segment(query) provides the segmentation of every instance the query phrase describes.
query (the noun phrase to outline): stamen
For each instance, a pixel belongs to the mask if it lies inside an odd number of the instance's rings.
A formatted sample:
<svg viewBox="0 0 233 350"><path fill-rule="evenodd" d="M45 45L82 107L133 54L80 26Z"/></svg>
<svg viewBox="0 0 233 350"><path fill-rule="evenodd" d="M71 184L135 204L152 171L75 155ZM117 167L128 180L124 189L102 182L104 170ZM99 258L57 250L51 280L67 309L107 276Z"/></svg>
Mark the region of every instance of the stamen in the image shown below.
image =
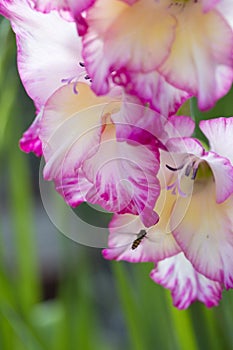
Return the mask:
<svg viewBox="0 0 233 350"><path fill-rule="evenodd" d="M181 189L181 183L182 177L186 176L192 180L195 180L197 174L199 162L198 161L195 157L189 157L188 160L186 156L183 164L176 168L169 166L171 165L166 164L166 167L170 170L174 172L180 170L182 171L178 173L178 174L175 181L171 184L167 186L167 190L171 190L171 192L174 196L178 193L181 197L187 197L188 194L184 193Z"/></svg>
<svg viewBox="0 0 233 350"><path fill-rule="evenodd" d="M61 79L61 82L67 84L73 84L73 90L74 94L78 94L77 85L78 87L78 82L82 80L83 79L84 79L89 82L87 83L92 83L92 81L89 75L87 74L86 73L85 66L84 62L81 62L80 60L79 65L84 69L80 71L80 68L77 69L81 72L79 72L79 75L68 78Z"/></svg>
<svg viewBox="0 0 233 350"><path fill-rule="evenodd" d="M78 81L76 81L73 86L73 90L74 94L78 94L77 85L78 85Z"/></svg>
<svg viewBox="0 0 233 350"><path fill-rule="evenodd" d="M187 176L189 176L192 169L192 165L190 164L188 164L185 170L185 176L189 177Z"/></svg>
<svg viewBox="0 0 233 350"><path fill-rule="evenodd" d="M73 88L73 92L76 94L78 94L77 86L78 82L76 77L71 77L73 78L69 78L61 79L62 84L63 83L68 84L74 83Z"/></svg>
<svg viewBox="0 0 233 350"><path fill-rule="evenodd" d="M173 184L167 186L167 190L170 191L168 190L172 190L172 194L175 195L176 195L176 185L177 185L175 181Z"/></svg>
<svg viewBox="0 0 233 350"><path fill-rule="evenodd" d="M176 181L172 184L167 186L167 190L172 190L171 194L172 193L173 195L177 195L176 194L178 190L178 193L180 196L185 198L186 196L187 198L187 194L185 193L181 190L179 180Z"/></svg>
<svg viewBox="0 0 233 350"><path fill-rule="evenodd" d="M191 179L194 180L195 180L197 174L198 168L198 167L194 168L193 167L193 171Z"/></svg>
<svg viewBox="0 0 233 350"><path fill-rule="evenodd" d="M61 82L64 83L70 84L75 78L76 77L70 77L72 78L67 78L61 79Z"/></svg>
<svg viewBox="0 0 233 350"><path fill-rule="evenodd" d="M195 166L196 162L194 161L193 160L192 165L190 162L187 166L185 170L185 176L189 177L192 169L192 174L191 178L193 181L196 177L197 172L198 168L198 166Z"/></svg>
<svg viewBox="0 0 233 350"><path fill-rule="evenodd" d="M184 166L184 164L183 164L180 166L176 168L174 168L170 166L167 164L166 163L166 166L169 170L173 171L177 171L182 169Z"/></svg>

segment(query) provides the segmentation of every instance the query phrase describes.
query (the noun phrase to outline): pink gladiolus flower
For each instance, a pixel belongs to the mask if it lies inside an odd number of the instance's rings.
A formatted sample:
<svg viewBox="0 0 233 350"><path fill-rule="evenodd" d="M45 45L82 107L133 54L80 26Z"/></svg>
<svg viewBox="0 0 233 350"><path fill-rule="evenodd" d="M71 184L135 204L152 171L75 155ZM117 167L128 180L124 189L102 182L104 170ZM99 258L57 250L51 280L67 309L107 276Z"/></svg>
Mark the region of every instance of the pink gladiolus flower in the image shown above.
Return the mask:
<svg viewBox="0 0 233 350"><path fill-rule="evenodd" d="M77 87L78 95L73 93L72 85L66 86L58 90L48 99L43 113L40 136L43 144L43 152L46 162L44 170L44 177L48 180L54 180L57 190L65 199L69 205L76 206L84 201L100 205L108 211L122 213L132 213L140 216L146 227L158 221L158 214L153 211L154 206L160 191L160 187L156 175L159 169L159 154L156 143L149 139L140 141L141 133L135 140L121 136L120 129L124 129L128 121L123 119L127 109L127 105L122 98L122 90L118 87L114 89L106 97L97 97L87 84L79 83ZM153 111L141 105L137 105L134 109L134 113L144 114L145 118L153 114L154 119L159 118Z"/></svg>
<svg viewBox="0 0 233 350"><path fill-rule="evenodd" d="M233 222L232 218L233 202L233 159L232 144L233 118L220 118L201 121L200 128L209 140L210 150L206 151L198 140L186 137L167 139L166 146L170 152L161 150L161 167L158 175L161 186L161 193L156 204L155 209L160 216L160 221L156 225L146 229L138 217L131 215L115 215L110 225L109 248L103 251L103 255L108 259L126 260L134 262L139 261L154 261L156 265L150 276L156 281L172 291L174 305L180 308L185 308L196 299L205 303L207 307L217 305L221 295L222 285L227 289L233 288ZM132 244L138 239L140 243L136 249L132 249ZM180 124L181 130L185 123L184 119ZM140 235L145 229L146 235ZM180 134L185 134L184 129Z"/></svg>
<svg viewBox="0 0 233 350"><path fill-rule="evenodd" d="M182 0L178 1L168 0L141 0L135 1L97 0L93 6L87 10L86 21L89 28L83 38L84 47L83 52L88 72L93 80L93 89L98 94L105 94L109 89L109 83L112 79L119 84L125 87L126 91L131 91L143 100L147 97L153 108L153 91L159 93L159 85L164 78L167 85L173 85L175 104L181 99L187 98L187 94L198 97L199 108L203 110L213 107L216 101L227 93L232 84L233 76L233 67L232 54L233 48L232 15L232 2L228 0ZM166 95L162 88L161 95ZM163 78L157 78L159 74ZM136 82L140 79L140 85Z"/></svg>

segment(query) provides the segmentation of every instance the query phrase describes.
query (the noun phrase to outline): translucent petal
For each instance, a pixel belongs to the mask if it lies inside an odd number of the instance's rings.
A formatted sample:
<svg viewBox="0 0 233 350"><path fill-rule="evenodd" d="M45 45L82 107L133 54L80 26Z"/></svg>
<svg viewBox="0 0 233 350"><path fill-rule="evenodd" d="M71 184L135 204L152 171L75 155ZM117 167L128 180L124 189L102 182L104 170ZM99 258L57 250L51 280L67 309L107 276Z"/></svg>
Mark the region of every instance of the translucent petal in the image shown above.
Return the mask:
<svg viewBox="0 0 233 350"><path fill-rule="evenodd" d="M191 198L185 198L179 197L172 213L171 220L171 226L174 236L187 258L198 272L213 280L217 281L225 285L226 288L233 288L233 224L232 220L233 198L232 196L226 201L221 204L217 204L215 198L215 183L209 179L195 182L194 191ZM181 217L185 213L182 220L177 226L176 221L176 217Z"/></svg>

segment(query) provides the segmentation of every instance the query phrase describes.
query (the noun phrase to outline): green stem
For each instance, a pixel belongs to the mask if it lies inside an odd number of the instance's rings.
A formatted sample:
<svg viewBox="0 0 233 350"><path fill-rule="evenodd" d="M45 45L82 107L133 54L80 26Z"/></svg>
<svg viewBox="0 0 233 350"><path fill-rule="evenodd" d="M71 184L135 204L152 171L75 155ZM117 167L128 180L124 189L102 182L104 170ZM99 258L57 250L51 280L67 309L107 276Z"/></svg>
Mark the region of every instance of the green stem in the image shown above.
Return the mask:
<svg viewBox="0 0 233 350"><path fill-rule="evenodd" d="M131 350L142 350L146 349L145 342L143 338L143 333L142 335L140 325L141 321L140 312L139 312L137 303L135 302L134 297L132 293L132 288L130 288L129 281L126 271L122 263L113 262L112 267L116 280L116 284L123 311L125 316L126 325L129 332L129 336L131 344Z"/></svg>
<svg viewBox="0 0 233 350"><path fill-rule="evenodd" d="M181 310L183 311L178 310L174 307L171 306L169 309L170 311L170 316L176 336L178 345L179 345L179 350L199 350L196 337L193 326L191 317L190 312L189 310ZM169 304L171 301L170 295L167 291L166 294L169 300Z"/></svg>

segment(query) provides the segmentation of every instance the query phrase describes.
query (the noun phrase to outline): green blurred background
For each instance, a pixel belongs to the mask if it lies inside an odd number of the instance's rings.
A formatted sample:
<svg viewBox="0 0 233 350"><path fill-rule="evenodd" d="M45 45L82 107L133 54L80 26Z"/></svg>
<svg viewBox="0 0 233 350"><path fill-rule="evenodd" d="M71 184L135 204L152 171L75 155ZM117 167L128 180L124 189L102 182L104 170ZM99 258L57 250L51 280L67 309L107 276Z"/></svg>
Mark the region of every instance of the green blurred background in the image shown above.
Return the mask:
<svg viewBox="0 0 233 350"><path fill-rule="evenodd" d="M101 255L101 250L82 246L70 240L57 231L48 218L41 201L38 181L40 160L32 155L26 155L19 150L18 142L22 134L34 119L34 106L26 95L20 83L16 67L15 39L8 22L0 17L0 156L1 160L0 185L0 232L0 350L11 350L142 350L159 349L184 350L207 349L216 350L233 348L233 291L224 292L220 306L209 310L198 302L183 312L172 307L170 292L155 284L148 276L154 264L130 264L105 261ZM220 107L228 105L232 108L232 102L221 102Z"/></svg>

